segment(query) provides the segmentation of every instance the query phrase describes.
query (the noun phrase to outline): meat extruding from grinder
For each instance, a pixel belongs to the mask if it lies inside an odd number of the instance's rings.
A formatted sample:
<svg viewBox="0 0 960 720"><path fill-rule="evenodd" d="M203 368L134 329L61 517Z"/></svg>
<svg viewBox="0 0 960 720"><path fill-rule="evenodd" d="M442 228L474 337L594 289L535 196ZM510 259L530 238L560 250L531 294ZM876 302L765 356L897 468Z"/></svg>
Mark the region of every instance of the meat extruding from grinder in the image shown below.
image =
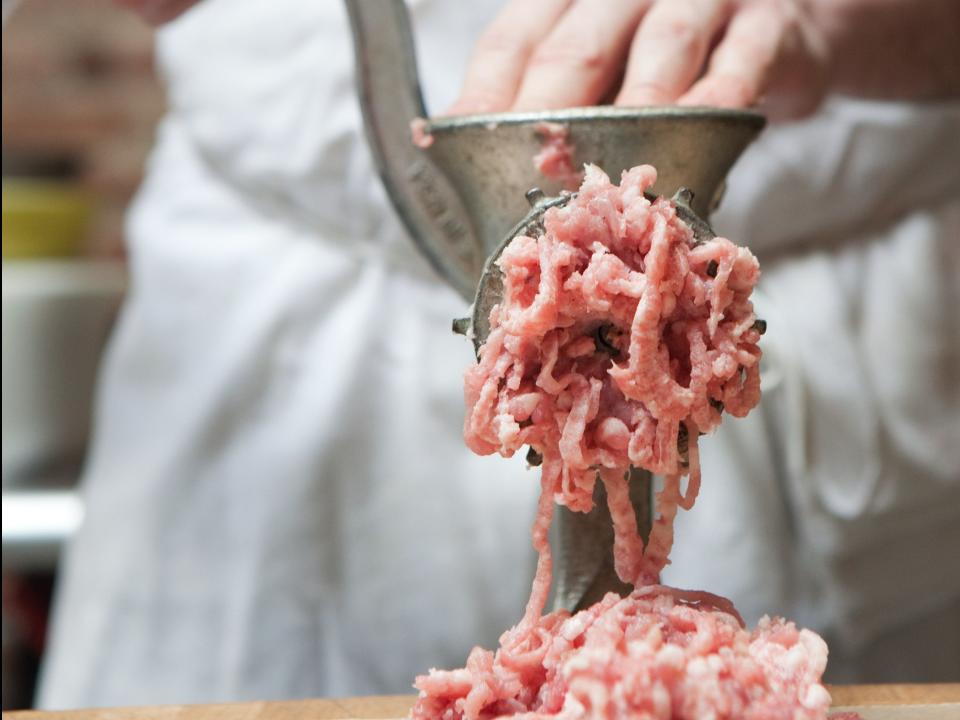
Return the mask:
<svg viewBox="0 0 960 720"><path fill-rule="evenodd" d="M820 682L826 662L826 646L817 635L780 619L763 619L754 631L747 631L729 601L706 593L675 590L658 584L673 540L673 520L678 508L691 508L700 486L698 436L717 427L723 410L741 417L759 402L760 325L749 297L760 273L753 254L721 237L698 243L670 200L646 197L657 176L652 166L639 166L624 173L618 187L597 167L588 166L578 193L564 206L547 210L540 237L516 236L497 261L504 275L504 300L491 312L490 334L465 379L465 440L475 453L511 455L527 444L541 462L541 496L532 535L539 559L529 603L521 621L503 635L497 652L474 648L462 670L432 671L415 682L421 694L411 714L415 719L558 718L823 718L831 698ZM618 575L637 589L625 599L610 593L595 605L572 615L565 611L543 614L551 580L551 554L547 537L555 502L581 512L592 508L594 483L604 482L615 531L614 555ZM646 546L639 534L625 479L631 465L665 476L656 500L657 517Z"/></svg>

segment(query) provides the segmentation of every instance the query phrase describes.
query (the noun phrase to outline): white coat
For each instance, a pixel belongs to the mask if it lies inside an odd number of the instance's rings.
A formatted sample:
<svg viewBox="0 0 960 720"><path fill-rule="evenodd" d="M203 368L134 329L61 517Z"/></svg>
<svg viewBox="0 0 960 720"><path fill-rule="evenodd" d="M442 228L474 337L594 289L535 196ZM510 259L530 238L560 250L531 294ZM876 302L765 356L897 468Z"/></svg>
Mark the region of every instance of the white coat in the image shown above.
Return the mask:
<svg viewBox="0 0 960 720"><path fill-rule="evenodd" d="M132 289L103 370L92 450L84 481L87 518L66 559L39 700L45 708L400 692L426 667L460 665L472 643L495 644L498 633L520 617L534 565L528 535L538 483L520 459L476 458L463 446L461 377L472 349L448 328L466 305L436 277L405 236L377 179L362 134L352 77L352 53L344 9L337 0L207 0L159 32L159 58L172 102L128 223ZM758 250L765 269L760 308L769 320L764 405L703 443L704 485L698 507L680 519L669 582L730 594L752 618L765 611L786 613L825 632L834 646L837 677L880 679L884 669L862 664L863 651L891 634L936 616L960 624L960 400L957 387L960 202L956 107L916 109L836 102L812 121L768 132L735 169L717 227ZM429 106L438 111L455 98L471 44L498 4L423 0L411 4ZM956 632L951 646L923 666L929 678L960 674Z"/></svg>

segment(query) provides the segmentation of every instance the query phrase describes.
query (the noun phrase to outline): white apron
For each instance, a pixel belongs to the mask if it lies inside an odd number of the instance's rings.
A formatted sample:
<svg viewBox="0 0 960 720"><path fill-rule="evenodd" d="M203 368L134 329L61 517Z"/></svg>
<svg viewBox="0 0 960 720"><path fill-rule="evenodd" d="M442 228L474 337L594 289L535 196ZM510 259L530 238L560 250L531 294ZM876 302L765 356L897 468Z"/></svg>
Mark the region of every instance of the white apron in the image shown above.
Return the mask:
<svg viewBox="0 0 960 720"><path fill-rule="evenodd" d="M747 419L725 423L716 436L703 441L704 484L696 509L678 518L675 548L666 581L730 595L748 620L774 611L820 631L831 646L827 677L835 682L960 680L960 104L918 107L834 100L816 118L763 135L732 171L725 203L714 219L717 230L753 248L762 262L757 312L769 322L763 342L762 403Z"/></svg>
<svg viewBox="0 0 960 720"><path fill-rule="evenodd" d="M489 645L521 615L534 565L528 534L538 482L520 459L476 458L463 446L461 373L471 358L470 345L448 329L465 304L432 273L400 229L370 164L353 89L352 54L344 11L337 0L207 0L159 33L159 53L172 104L128 225L133 287L103 371L92 451L84 482L87 518L66 559L39 700L45 708L406 692L414 675L431 666L459 665L474 642ZM829 631L863 617L862 632L843 637L853 652L889 630L957 602L958 573L923 573L923 563L904 563L890 527L940 558L959 551L957 391L932 370L958 360L956 318L940 304L957 286L955 238L960 227L957 172L938 163L939 186L918 189L908 208L864 236L857 229L864 184L897 171L886 163L892 138L909 137L920 150L958 114L945 108L929 112L928 128L917 134L904 113L860 106L766 136L734 174L719 226L772 255L795 223L815 220L806 208L841 180L849 184L828 206L847 210L846 226L829 216L817 230L849 243L766 265L770 404L704 443L704 494L696 509L681 520L671 581L728 593L749 612L782 611ZM413 4L428 104L437 111L455 99L471 44L498 4L427 1ZM787 208L798 197L804 209L773 220L756 211L770 196ZM933 273L864 288L866 264L879 273ZM866 140L878 167L851 166L849 147ZM890 340L888 327L922 338L919 345ZM808 155L810 143L825 155L812 173ZM920 584L920 592L904 597L902 579ZM931 327L954 322L932 340Z"/></svg>

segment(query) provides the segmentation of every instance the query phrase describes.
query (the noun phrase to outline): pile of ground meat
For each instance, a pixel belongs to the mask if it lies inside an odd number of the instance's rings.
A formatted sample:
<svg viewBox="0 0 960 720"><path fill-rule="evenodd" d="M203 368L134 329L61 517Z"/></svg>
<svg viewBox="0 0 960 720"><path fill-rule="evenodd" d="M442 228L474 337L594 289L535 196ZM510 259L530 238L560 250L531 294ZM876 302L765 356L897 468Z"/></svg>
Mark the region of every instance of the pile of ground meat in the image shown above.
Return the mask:
<svg viewBox="0 0 960 720"><path fill-rule="evenodd" d="M544 616L530 629L519 627L506 632L496 653L475 647L462 670L434 671L416 681L421 692L412 717L449 720L505 717L540 718L602 718L684 720L735 718L742 720L813 720L825 716L831 697L819 681L826 664L827 648L820 636L779 619L764 618L752 633L744 629L727 601L701 593L686 593L650 585L623 599L611 592L595 605L572 616L563 610Z"/></svg>
<svg viewBox="0 0 960 720"><path fill-rule="evenodd" d="M673 541L673 521L678 508L691 508L699 488L698 436L717 427L723 412L742 417L759 402L759 340L764 326L756 318L749 296L760 274L755 256L721 237L698 242L670 200L645 196L656 180L655 168L641 165L624 173L618 187L597 167L587 166L580 189L565 206L548 209L539 237L516 236L497 261L504 277L504 300L491 311L489 334L465 380L465 440L476 453L510 456L526 445L534 463L542 463L541 494L532 535L540 559L526 611L518 625L504 634L497 653L475 648L463 670L429 672L414 683L421 693L411 717L419 719L476 720L503 716L533 718L824 718L830 697L819 681L826 662L826 646L818 636L781 620L764 620L753 633L746 630L729 601L706 594L669 589L658 584ZM555 502L577 511L590 511L597 479L604 483L615 531L614 556L618 576L638 589L625 599L612 595L572 616L564 611L543 615L551 581L551 555L548 537ZM655 502L657 516L646 546L640 537L626 479L629 466L642 467L665 478Z"/></svg>

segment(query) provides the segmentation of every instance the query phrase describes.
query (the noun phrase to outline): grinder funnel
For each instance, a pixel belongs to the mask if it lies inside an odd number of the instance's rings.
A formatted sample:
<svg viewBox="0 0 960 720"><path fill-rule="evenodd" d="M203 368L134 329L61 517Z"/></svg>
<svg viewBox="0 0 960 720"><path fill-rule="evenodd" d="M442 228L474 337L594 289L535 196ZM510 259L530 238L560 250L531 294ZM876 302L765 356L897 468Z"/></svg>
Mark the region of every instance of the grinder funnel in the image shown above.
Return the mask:
<svg viewBox="0 0 960 720"><path fill-rule="evenodd" d="M644 162L656 166L660 177L653 191L670 197L682 186L694 191L692 210L704 220L717 200L727 172L764 125L764 117L756 112L710 108L626 108L606 106L530 113L505 113L427 119L424 129L433 139L426 150L413 145L409 124L416 118L428 118L421 96L408 12L404 0L346 0L354 41L358 90L367 138L389 196L412 237L441 275L471 301L487 257L528 210L525 192L536 186L555 196L561 188L543 177L534 167L533 158L542 148L536 125L547 121L567 126L576 164L589 162L598 165L616 181L621 171Z"/></svg>
<svg viewBox="0 0 960 720"><path fill-rule="evenodd" d="M369 147L389 197L413 239L437 271L467 300L473 302L486 262L529 211L527 191L537 186L549 197L562 189L539 173L532 159L541 150L540 123L559 123L567 129L567 141L575 147L573 162L598 164L616 182L622 170L647 162L659 170L654 192L671 198L683 187L694 193L688 209L705 221L719 198L727 172L765 124L763 116L755 112L706 108L625 108L604 106L529 113L515 113L429 118L421 97L409 16L404 0L345 0L354 40L358 92ZM560 509L555 526L555 605L572 609L585 606L609 590L624 591L613 570L611 522L599 482L594 510L585 515ZM631 470L631 496L641 528L649 529L652 479L645 471ZM411 121L424 118L423 130L433 142L421 149L412 142Z"/></svg>

